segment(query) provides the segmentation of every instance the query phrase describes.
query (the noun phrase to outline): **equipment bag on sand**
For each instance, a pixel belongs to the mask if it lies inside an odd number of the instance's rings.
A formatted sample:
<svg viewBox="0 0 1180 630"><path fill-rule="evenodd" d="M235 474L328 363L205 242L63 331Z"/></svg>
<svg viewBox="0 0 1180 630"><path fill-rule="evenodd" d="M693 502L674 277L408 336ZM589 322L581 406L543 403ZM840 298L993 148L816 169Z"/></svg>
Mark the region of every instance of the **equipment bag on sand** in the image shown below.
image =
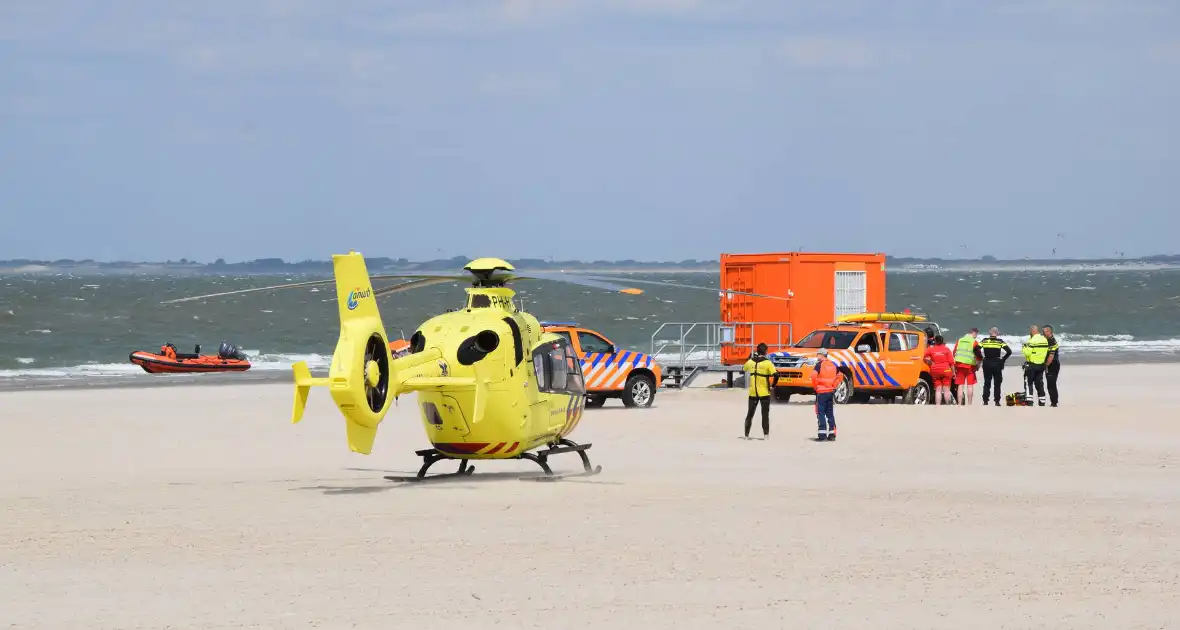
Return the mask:
<svg viewBox="0 0 1180 630"><path fill-rule="evenodd" d="M1005 395L1005 401L1007 406L1032 406L1032 401L1025 392L1015 392Z"/></svg>

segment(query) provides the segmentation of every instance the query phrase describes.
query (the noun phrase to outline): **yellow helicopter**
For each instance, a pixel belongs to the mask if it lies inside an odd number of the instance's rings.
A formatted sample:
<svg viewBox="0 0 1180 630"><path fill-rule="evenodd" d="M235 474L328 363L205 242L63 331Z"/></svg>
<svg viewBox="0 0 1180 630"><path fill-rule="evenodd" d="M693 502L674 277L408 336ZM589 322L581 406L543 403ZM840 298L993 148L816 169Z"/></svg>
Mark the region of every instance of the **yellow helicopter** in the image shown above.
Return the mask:
<svg viewBox="0 0 1180 630"><path fill-rule="evenodd" d="M498 258L479 258L463 267L472 279L465 308L430 317L411 335L409 353L394 359L376 301L377 296L467 278L462 274L430 273L401 273L370 276L361 253L333 254L334 278L247 289L168 300L166 304L258 291L336 283L340 333L327 378L313 377L305 361L293 365L295 392L292 423L301 421L311 387L325 386L345 419L348 446L353 453L370 454L379 427L393 400L405 393L416 392L424 428L433 448L415 451L424 461L415 477L386 476L392 481L422 481L432 464L447 459L461 461L457 472L432 475L431 479L472 474L471 459L526 459L539 464L545 475L529 479L555 479L598 474L602 466L592 466L586 452L592 444L578 444L568 438L581 421L587 396L579 359L562 336L544 332L537 318L517 308L509 282L526 279L562 281L629 294L642 294L640 289L622 286L603 278L543 272L518 275L511 264ZM554 475L547 459L562 453L579 453L584 469L580 474ZM370 280L395 278L412 281L374 290ZM635 282L714 291L719 289L643 280Z"/></svg>

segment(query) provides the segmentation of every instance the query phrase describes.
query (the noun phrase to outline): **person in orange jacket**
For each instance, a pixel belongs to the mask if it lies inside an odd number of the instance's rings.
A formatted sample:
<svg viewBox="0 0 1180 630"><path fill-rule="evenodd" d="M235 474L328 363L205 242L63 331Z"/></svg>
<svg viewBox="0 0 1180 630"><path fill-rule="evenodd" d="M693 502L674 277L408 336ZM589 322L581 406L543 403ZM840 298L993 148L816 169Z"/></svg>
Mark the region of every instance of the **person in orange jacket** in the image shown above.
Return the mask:
<svg viewBox="0 0 1180 630"><path fill-rule="evenodd" d="M818 352L818 362L814 367L811 378L812 384L816 394L816 412L818 423L817 441L835 441L837 432L834 414L834 392L844 378L843 374L837 370L836 366L828 357L827 349L821 348Z"/></svg>

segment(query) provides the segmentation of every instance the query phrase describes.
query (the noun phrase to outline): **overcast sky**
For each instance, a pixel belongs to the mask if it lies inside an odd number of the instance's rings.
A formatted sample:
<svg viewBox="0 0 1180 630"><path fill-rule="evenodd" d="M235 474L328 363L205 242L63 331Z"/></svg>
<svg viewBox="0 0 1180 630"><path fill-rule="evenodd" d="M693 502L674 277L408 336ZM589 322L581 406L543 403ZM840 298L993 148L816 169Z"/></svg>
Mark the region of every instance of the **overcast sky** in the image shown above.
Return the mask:
<svg viewBox="0 0 1180 630"><path fill-rule="evenodd" d="M194 259L321 258L353 248L368 255L423 259L458 255L598 259L714 259L722 251L882 251L892 255L1021 257L1137 255L1180 252L1180 0L500 0L199 0L0 0L0 258Z"/></svg>

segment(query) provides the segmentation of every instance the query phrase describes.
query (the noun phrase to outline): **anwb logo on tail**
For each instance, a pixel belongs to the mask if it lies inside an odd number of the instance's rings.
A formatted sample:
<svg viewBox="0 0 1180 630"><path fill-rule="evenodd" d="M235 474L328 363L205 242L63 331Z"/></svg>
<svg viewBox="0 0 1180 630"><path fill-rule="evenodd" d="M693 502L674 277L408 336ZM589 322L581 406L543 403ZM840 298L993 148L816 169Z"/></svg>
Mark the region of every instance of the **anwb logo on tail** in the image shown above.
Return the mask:
<svg viewBox="0 0 1180 630"><path fill-rule="evenodd" d="M347 300L347 308L350 310L355 310L359 304L358 300L370 297L371 295L371 289L366 289L362 291L358 289L355 289L349 293Z"/></svg>

